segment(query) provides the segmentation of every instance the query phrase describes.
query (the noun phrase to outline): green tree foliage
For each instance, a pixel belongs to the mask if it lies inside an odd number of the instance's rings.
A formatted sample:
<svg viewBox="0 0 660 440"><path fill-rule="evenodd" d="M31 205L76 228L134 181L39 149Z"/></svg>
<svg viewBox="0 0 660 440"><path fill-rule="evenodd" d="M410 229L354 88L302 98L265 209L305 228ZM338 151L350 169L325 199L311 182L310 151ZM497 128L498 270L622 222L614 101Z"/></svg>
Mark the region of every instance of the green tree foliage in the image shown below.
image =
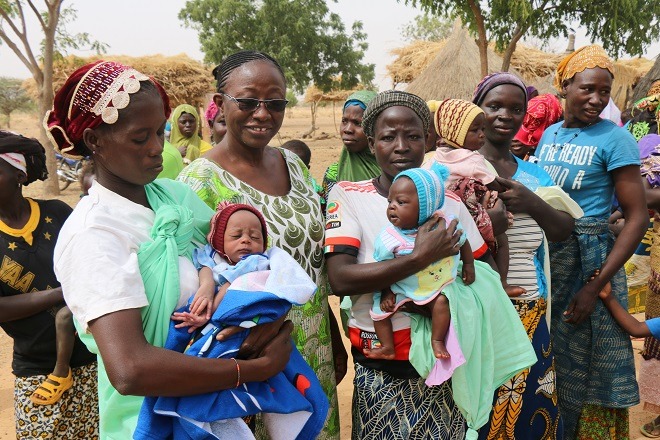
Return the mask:
<svg viewBox="0 0 660 440"><path fill-rule="evenodd" d="M474 31L479 35L480 44L489 40L494 40L498 48L504 52L503 70L508 70L511 58L517 43L523 36L528 35L546 40L553 37L567 36L570 24L583 28L592 40L601 42L606 51L616 57L626 54L631 55L642 55L645 49L660 36L660 1L638 0L490 0L483 2L476 0L404 0L406 4L419 6L428 13L457 15Z"/></svg>
<svg viewBox="0 0 660 440"><path fill-rule="evenodd" d="M186 25L199 31L199 39L207 62L218 63L230 54L240 50L259 50L268 53L277 59L285 71L288 81L299 94L311 81L321 89L327 91L336 84L332 81L338 79L344 89L352 88L359 83L370 84L374 77L374 65L361 61L368 46L361 22L354 23L349 34L338 15L330 12L324 0L189 0L178 16Z"/></svg>
<svg viewBox="0 0 660 440"><path fill-rule="evenodd" d="M7 128L11 128L11 113L18 110L26 110L30 108L31 101L25 91L21 86L22 80L14 78L0 77L0 114L4 115L6 119L6 124Z"/></svg>
<svg viewBox="0 0 660 440"><path fill-rule="evenodd" d="M424 40L425 41L440 41L448 37L451 32L452 28L451 18L446 16L437 16L429 14L420 14L409 23L402 28L402 35L406 41Z"/></svg>

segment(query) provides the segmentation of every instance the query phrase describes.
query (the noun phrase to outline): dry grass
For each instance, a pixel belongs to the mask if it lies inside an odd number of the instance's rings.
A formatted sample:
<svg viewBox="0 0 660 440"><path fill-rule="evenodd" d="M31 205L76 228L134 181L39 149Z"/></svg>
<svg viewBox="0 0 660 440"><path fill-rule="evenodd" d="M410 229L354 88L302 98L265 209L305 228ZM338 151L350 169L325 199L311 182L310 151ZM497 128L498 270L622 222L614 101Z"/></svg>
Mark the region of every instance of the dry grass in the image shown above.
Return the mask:
<svg viewBox="0 0 660 440"><path fill-rule="evenodd" d="M121 55L109 55L85 57L69 56L58 61L54 64L53 81L53 87L56 92L64 83L70 74L83 65L100 60L115 61L131 66L137 70L156 79L164 88L168 94L173 108L184 103L200 106L206 105L205 95L214 91L214 79L211 74L212 68L192 59L185 54L180 54L175 56L168 56L156 55L140 57L132 57ZM33 97L37 96L34 81L30 79L25 82L24 86Z"/></svg>
<svg viewBox="0 0 660 440"><path fill-rule="evenodd" d="M482 78L481 72L479 51L477 45L465 29L455 27L451 36L446 40L445 44L425 70L413 81L407 86L406 91L416 94L426 100L440 100L450 98L471 99L476 86ZM489 72L495 72L501 70L502 59L489 47L488 52L488 60ZM512 68L511 72L520 76L522 76Z"/></svg>
<svg viewBox="0 0 660 440"><path fill-rule="evenodd" d="M403 47L393 49L390 53L398 57L392 63L387 66L388 75L391 77L394 85L401 83L410 83L420 75L445 45L446 41L435 42L429 41L422 41L420 40Z"/></svg>

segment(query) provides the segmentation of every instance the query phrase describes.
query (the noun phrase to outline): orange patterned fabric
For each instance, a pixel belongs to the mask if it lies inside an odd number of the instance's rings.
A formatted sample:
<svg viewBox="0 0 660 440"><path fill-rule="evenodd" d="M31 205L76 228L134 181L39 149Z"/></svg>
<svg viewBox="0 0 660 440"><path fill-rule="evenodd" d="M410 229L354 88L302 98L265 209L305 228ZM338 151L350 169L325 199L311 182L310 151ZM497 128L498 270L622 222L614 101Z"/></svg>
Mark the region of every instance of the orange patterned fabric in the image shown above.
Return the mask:
<svg viewBox="0 0 660 440"><path fill-rule="evenodd" d="M612 61L602 47L598 45L589 45L581 48L563 58L559 64L557 70L553 85L560 93L562 90L562 85L563 81L573 78L574 75L588 69L599 67L608 70L614 77L613 65Z"/></svg>

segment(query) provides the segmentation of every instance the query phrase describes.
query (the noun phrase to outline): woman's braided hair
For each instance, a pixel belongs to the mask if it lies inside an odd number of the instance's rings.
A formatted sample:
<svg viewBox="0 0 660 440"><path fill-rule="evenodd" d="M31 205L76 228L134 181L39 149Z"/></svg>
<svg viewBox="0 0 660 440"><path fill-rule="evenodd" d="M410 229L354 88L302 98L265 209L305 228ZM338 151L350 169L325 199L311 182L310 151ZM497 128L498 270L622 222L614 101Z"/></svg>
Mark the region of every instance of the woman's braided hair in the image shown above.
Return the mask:
<svg viewBox="0 0 660 440"><path fill-rule="evenodd" d="M282 75L286 83L286 78L283 69L275 59L269 55L265 53L257 51L241 51L230 55L217 66L213 69L212 73L216 80L216 89L218 93L222 93L230 74L237 68L251 61L266 61L272 63Z"/></svg>

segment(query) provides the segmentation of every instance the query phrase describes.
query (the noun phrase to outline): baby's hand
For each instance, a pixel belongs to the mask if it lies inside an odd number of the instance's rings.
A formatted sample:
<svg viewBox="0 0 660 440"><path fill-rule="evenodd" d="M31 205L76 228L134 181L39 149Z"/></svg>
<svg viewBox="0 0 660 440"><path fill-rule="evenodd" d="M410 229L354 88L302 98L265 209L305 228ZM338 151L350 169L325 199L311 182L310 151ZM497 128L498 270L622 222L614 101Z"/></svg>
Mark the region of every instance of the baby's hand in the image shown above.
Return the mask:
<svg viewBox="0 0 660 440"><path fill-rule="evenodd" d="M189 312L174 312L171 318L174 321L179 321L179 324L175 324L175 328L182 328L189 327L188 333L191 333L203 326L209 321L202 316L193 314Z"/></svg>
<svg viewBox="0 0 660 440"><path fill-rule="evenodd" d="M205 296L196 294L190 306L190 314L197 315L204 316L208 321L211 317L211 307L213 302L212 298L209 298Z"/></svg>
<svg viewBox="0 0 660 440"><path fill-rule="evenodd" d="M509 297L517 297L526 293L528 292L523 288L519 286L502 285L505 291Z"/></svg>
<svg viewBox="0 0 660 440"><path fill-rule="evenodd" d="M381 294L381 298L380 305L382 311L387 312L393 312L395 307L396 295L389 289L384 289Z"/></svg>
<svg viewBox="0 0 660 440"><path fill-rule="evenodd" d="M463 282L465 285L469 285L473 283L474 282L476 277L475 272L475 268L474 263L463 263L462 270L462 278Z"/></svg>
<svg viewBox="0 0 660 440"><path fill-rule="evenodd" d="M599 291L598 295L600 299L605 300L609 297L611 296L612 289L611 288L611 283L609 282ZM592 276L590 277L589 282L594 280L596 276L600 275L600 270L596 270Z"/></svg>

